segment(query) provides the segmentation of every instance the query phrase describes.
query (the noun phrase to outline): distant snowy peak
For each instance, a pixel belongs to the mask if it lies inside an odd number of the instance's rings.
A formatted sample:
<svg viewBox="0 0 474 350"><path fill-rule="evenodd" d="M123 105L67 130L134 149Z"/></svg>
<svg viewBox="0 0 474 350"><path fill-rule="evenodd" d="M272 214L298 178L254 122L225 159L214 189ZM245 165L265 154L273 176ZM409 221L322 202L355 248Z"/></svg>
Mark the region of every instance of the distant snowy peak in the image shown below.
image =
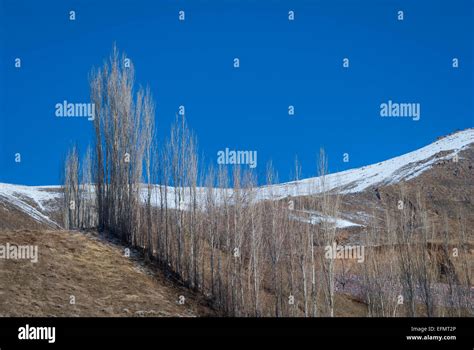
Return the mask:
<svg viewBox="0 0 474 350"><path fill-rule="evenodd" d="M438 161L445 159L451 160L461 151L467 148L474 143L474 129L470 128L444 137L433 143L415 151L375 164L327 175L324 180L320 177L310 178L271 186L261 187L259 195L262 199L279 198L290 196L302 196L321 192L327 190L340 189L342 193L354 193L361 192L372 186L385 185L397 183L403 181L409 180L418 176L429 169Z"/></svg>

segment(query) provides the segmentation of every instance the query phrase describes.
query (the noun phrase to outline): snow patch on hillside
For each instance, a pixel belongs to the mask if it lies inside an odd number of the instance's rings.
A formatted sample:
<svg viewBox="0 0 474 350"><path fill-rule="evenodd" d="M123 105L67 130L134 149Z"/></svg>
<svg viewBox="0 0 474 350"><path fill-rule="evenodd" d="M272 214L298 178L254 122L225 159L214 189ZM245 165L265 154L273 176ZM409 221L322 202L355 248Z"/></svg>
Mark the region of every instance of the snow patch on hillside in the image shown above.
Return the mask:
<svg viewBox="0 0 474 350"><path fill-rule="evenodd" d="M363 225L358 224L348 220L341 218L337 218L325 215L321 213L316 211L302 210L298 210L297 213L310 214L306 216L295 215L295 214L290 215L290 218L298 221L308 223L312 225L318 225L324 222L326 222L338 228L358 227L362 227Z"/></svg>

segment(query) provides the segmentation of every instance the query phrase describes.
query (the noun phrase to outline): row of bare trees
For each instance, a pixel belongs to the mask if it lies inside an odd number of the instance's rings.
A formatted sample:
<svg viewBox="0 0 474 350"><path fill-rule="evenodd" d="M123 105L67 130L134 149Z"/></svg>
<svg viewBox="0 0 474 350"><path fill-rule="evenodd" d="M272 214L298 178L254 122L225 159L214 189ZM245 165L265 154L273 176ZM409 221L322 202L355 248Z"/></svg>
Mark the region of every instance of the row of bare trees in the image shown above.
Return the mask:
<svg viewBox="0 0 474 350"><path fill-rule="evenodd" d="M104 64L103 68L93 73L90 79L91 93L91 98L95 106L96 115L94 120L95 136L95 150L96 170L95 192L97 199L99 229L107 231L134 245L143 244L140 240L143 234L139 230L143 219L141 213L143 172L145 168L146 181L151 184L151 154L154 126L154 106L148 89L134 92L134 65L124 66L125 56L120 57L115 47L109 61ZM146 206L150 206L149 199Z"/></svg>
<svg viewBox="0 0 474 350"><path fill-rule="evenodd" d="M313 195L298 198L278 198L272 186L265 187L266 199L261 199L262 189L257 190L256 175L251 171L235 166L230 174L228 167L208 168L204 174L200 173L197 140L189 128L184 115L177 115L168 138L159 148L155 132L154 105L149 90L139 89L135 94L133 65L124 65L125 58L114 49L109 61L90 76L91 96L96 112L94 123L95 137L94 151L88 150L81 165L76 147L71 150L66 159L64 188L65 208L64 212L65 226L69 228L93 227L122 239L125 243L142 250L146 259L157 261L189 287L206 295L223 314L237 316L336 316L336 291L349 279L363 289L361 296L368 306L368 316L393 316L399 314L398 296L402 293L407 315L418 315L417 304L425 305L427 315L434 315L435 303L432 286L439 276L433 266L431 238L433 230L421 197L415 209L408 206L395 212L387 210L385 233L375 223L367 231L365 245L373 251L359 268L351 267L348 273L343 260L328 259L323 250L338 240L336 220L339 216L340 194L327 190L327 158L322 150L318 162L319 181L314 183ZM270 163L267 170L267 185L278 183L278 177ZM453 278L454 270L447 269L453 296L460 279ZM295 180L299 179L300 167L295 163ZM374 252L384 246L384 255ZM466 299L464 295L463 304L459 308L466 308ZM462 284L470 286L470 281L463 280ZM353 272L358 278L348 276Z"/></svg>
<svg viewBox="0 0 474 350"><path fill-rule="evenodd" d="M367 248L366 261L359 271L363 278L363 288L369 316L385 317L390 316L465 316L474 314L474 306L471 293L472 271L470 249L472 238L468 237L465 221L466 217L461 210L450 228L447 215L443 213L441 222L428 210L426 201L419 189L415 189L414 195L410 197L404 185L400 185L398 199L389 203L385 203L383 225L379 227L374 219L367 232L365 244Z"/></svg>

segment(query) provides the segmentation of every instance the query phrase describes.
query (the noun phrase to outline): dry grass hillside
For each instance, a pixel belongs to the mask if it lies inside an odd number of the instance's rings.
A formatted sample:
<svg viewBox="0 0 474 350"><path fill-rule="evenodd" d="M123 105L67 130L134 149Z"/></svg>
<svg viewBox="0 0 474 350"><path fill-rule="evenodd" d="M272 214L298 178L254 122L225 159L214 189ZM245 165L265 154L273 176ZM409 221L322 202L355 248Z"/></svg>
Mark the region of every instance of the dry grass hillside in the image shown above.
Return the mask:
<svg viewBox="0 0 474 350"><path fill-rule="evenodd" d="M173 282L158 269L140 262L142 259L133 250L130 258L124 257L124 248L114 243L104 240L93 233L87 233L67 231L23 230L0 230L0 244L38 245L39 262L35 263L25 260L0 259L0 316L182 316L189 317L214 315L214 311L208 308L204 299ZM185 297L184 306L178 303L180 295ZM75 306L70 303L72 294L75 298Z"/></svg>

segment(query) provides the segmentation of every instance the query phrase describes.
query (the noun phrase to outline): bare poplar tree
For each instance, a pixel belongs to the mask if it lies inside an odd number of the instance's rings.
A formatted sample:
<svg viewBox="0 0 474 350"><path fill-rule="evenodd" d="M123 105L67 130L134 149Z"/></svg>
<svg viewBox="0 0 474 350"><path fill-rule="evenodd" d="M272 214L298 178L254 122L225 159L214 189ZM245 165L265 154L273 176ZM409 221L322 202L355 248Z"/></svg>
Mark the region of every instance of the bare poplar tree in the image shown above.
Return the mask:
<svg viewBox="0 0 474 350"><path fill-rule="evenodd" d="M64 194L64 206L63 204L64 212L64 226L69 229L80 228L80 221L81 203L79 183L79 158L76 146L73 146L66 158L65 165L64 184L63 188Z"/></svg>

